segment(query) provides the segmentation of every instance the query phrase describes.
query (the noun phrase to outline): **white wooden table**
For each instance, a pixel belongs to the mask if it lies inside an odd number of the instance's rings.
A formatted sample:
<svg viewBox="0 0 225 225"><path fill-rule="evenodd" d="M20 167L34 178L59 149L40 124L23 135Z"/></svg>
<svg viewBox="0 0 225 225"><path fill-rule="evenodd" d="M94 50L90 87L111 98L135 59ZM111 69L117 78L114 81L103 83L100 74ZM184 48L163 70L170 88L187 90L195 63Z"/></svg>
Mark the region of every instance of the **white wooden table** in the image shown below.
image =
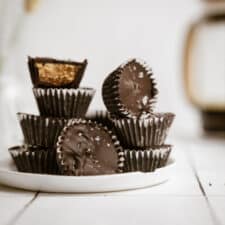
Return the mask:
<svg viewBox="0 0 225 225"><path fill-rule="evenodd" d="M98 225L124 224L133 225L139 224L143 225L147 224L160 225L220 225L225 224L225 139L193 138L186 138L178 137L167 143L174 143L175 147L173 151L173 155L177 162L171 180L164 184L145 189L124 192L97 194L56 194L27 192L6 187L0 186L0 225L13 225L11 224L26 225L35 224L42 225L47 224L51 225L62 224L70 225L74 224L79 225L87 224Z"/></svg>

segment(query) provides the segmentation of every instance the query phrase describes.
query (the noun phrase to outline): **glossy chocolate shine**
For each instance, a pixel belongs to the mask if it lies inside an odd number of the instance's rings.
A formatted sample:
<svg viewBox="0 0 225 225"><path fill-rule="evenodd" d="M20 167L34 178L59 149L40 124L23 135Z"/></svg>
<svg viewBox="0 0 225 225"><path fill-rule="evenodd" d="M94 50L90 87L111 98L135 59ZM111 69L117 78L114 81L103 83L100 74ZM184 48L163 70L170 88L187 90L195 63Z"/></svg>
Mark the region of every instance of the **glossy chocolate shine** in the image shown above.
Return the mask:
<svg viewBox="0 0 225 225"><path fill-rule="evenodd" d="M123 67L122 73L120 77L119 84L119 91L120 99L121 101L129 112L135 116L139 116L140 115L144 112L149 112L149 104L150 98L151 100L153 96L152 93L152 82L149 77L145 68L134 60L132 60Z"/></svg>
<svg viewBox="0 0 225 225"><path fill-rule="evenodd" d="M65 172L68 175L90 175L111 174L116 173L118 166L118 156L112 140L110 135L101 127L99 127L94 124L76 124L68 128L65 134L64 139L62 143L62 147L63 159L67 168Z"/></svg>

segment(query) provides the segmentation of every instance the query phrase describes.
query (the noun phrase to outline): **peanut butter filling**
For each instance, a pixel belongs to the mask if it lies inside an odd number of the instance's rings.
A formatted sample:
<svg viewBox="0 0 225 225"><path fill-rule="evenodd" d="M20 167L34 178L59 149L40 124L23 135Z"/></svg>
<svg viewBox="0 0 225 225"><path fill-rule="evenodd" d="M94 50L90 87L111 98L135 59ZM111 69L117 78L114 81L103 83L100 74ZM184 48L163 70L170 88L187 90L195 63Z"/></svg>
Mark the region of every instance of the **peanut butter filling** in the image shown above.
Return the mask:
<svg viewBox="0 0 225 225"><path fill-rule="evenodd" d="M57 86L69 84L69 83L73 82L81 66L77 65L64 64L54 63L35 63L35 65L38 69L39 77L40 82L53 85L53 86Z"/></svg>

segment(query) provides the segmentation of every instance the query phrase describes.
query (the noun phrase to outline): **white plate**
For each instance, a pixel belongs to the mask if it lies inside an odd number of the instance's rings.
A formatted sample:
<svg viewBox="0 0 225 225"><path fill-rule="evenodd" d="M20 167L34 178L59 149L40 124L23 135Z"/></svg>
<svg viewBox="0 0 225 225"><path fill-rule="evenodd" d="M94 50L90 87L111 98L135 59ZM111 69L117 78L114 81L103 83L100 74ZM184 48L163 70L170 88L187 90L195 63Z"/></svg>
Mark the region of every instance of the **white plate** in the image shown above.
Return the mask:
<svg viewBox="0 0 225 225"><path fill-rule="evenodd" d="M0 161L0 183L9 186L22 189L34 191L51 192L76 193L89 193L118 191L135 189L147 187L157 185L162 183L166 181L170 178L171 173L171 169L173 168L175 161L174 159L170 159L168 163L165 167L158 169L154 172L143 173L141 172L135 172L119 174L111 175L85 176L71 176L49 175L37 174L18 172L13 164L11 160L7 159L9 160Z"/></svg>

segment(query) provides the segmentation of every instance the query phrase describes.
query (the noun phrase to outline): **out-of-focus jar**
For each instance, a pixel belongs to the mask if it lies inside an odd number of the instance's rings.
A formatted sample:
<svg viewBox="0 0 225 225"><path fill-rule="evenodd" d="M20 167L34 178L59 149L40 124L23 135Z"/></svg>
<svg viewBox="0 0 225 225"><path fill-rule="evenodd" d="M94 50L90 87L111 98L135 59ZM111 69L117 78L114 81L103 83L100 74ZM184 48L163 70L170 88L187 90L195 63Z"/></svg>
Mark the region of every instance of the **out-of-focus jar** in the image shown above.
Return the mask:
<svg viewBox="0 0 225 225"><path fill-rule="evenodd" d="M189 98L194 105L201 111L203 126L206 131L225 131L225 0L209 0L204 2L204 11L201 17L191 25L187 35L184 58L184 74L186 91Z"/></svg>

